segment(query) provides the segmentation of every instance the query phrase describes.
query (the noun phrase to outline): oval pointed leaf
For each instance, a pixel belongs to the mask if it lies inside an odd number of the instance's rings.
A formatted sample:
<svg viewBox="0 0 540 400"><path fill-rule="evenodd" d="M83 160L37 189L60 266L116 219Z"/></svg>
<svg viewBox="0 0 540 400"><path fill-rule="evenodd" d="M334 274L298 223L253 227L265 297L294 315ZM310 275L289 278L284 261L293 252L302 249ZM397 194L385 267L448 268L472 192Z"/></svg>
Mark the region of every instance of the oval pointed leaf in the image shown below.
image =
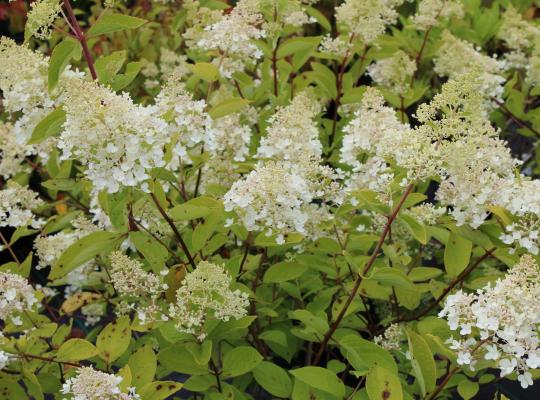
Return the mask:
<svg viewBox="0 0 540 400"><path fill-rule="evenodd" d="M68 247L62 254L51 270L49 275L49 279L57 279L64 276L79 266L92 259L98 254L108 252L116 247L121 236L117 233L98 231L89 234Z"/></svg>
<svg viewBox="0 0 540 400"><path fill-rule="evenodd" d="M120 31L138 28L147 22L146 20L139 18L126 15L118 14L107 14L101 18L88 30L87 35L88 38L93 37L104 34L108 34Z"/></svg>
<svg viewBox="0 0 540 400"><path fill-rule="evenodd" d="M345 394L345 387L343 383L334 372L324 368L312 366L291 370L290 373L303 383L314 388L335 396L339 398L343 398Z"/></svg>
<svg viewBox="0 0 540 400"><path fill-rule="evenodd" d="M403 391L398 377L393 373L379 366L373 366L368 373L366 377L366 388L369 400L403 400Z"/></svg>
<svg viewBox="0 0 540 400"><path fill-rule="evenodd" d="M471 257L472 247L472 242L469 240L455 233L451 233L446 245L444 255L444 263L447 273L452 277L457 277L468 265Z"/></svg>

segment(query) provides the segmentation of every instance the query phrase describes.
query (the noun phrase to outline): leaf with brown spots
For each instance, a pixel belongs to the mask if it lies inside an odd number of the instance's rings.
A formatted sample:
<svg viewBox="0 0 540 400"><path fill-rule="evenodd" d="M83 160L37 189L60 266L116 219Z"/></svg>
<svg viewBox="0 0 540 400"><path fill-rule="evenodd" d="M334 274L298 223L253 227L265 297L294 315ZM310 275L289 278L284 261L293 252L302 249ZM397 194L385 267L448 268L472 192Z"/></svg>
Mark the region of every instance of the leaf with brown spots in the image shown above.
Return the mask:
<svg viewBox="0 0 540 400"><path fill-rule="evenodd" d="M131 339L130 321L128 317L123 317L110 323L101 331L97 338L96 345L100 352L100 357L109 365L123 354L128 347Z"/></svg>
<svg viewBox="0 0 540 400"><path fill-rule="evenodd" d="M376 365L371 368L366 377L366 389L370 400L403 400L403 390L399 379L397 375L383 368Z"/></svg>

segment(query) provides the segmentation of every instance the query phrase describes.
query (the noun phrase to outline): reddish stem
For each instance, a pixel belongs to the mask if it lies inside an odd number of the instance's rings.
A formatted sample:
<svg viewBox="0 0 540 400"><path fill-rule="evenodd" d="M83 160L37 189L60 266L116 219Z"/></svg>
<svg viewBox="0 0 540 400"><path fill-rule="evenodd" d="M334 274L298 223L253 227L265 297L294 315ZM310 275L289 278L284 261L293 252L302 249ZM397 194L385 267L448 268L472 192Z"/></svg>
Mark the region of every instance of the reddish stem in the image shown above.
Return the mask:
<svg viewBox="0 0 540 400"><path fill-rule="evenodd" d="M82 47L83 54L87 62L88 67L93 80L97 80L97 74L95 69L94 64L93 58L89 49L85 35L77 20L70 2L70 0L63 0L63 3L68 15L73 33L75 37L80 43Z"/></svg>
<svg viewBox="0 0 540 400"><path fill-rule="evenodd" d="M406 199L413 189L413 185L409 184L406 189L397 205L388 218L383 231L370 258L363 269L361 274L359 274L352 290L336 319L326 334L325 334L318 351L312 364L317 366L333 334L338 328L340 323L344 317L347 310L352 302L358 291L362 282L363 278L370 270L374 264L389 232L391 225L396 218Z"/></svg>

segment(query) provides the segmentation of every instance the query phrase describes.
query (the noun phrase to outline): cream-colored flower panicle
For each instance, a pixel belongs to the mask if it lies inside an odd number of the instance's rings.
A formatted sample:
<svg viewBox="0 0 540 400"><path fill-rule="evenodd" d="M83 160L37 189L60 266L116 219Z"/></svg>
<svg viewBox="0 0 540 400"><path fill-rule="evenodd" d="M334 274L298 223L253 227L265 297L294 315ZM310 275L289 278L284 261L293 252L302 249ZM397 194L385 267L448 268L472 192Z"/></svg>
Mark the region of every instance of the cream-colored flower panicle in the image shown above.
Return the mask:
<svg viewBox="0 0 540 400"><path fill-rule="evenodd" d="M217 57L213 61L218 66L222 75L228 78L230 78L234 72L243 70L245 64L250 64L254 60L258 59L262 56L262 52L253 41L265 37L265 31L259 28L263 20L263 17L259 9L259 2L252 0L240 0L230 13L222 15L220 19L214 23L206 27L196 43L197 47L203 50L216 52Z"/></svg>
<svg viewBox="0 0 540 400"><path fill-rule="evenodd" d="M527 51L527 49L531 48L535 40L540 38L540 29L536 26L526 21L520 13L510 4L502 15L502 22L497 33L497 37L504 41L509 48L516 51Z"/></svg>
<svg viewBox="0 0 540 400"><path fill-rule="evenodd" d="M301 158L310 158L314 157L319 158L322 153L322 146L319 140L319 130L315 119L321 110L321 106L314 97L313 93L309 91L304 91L297 95L288 106L284 107L278 108L274 115L268 120L269 124L266 135L262 139L256 155L260 158L271 158L274 160L286 160L295 161Z"/></svg>
<svg viewBox="0 0 540 400"><path fill-rule="evenodd" d="M176 326L179 331L193 334L197 336L199 340L203 340L205 336L204 329L204 323L208 320L215 319L228 322L231 318L240 319L246 315L249 303L248 294L237 289L235 290L231 288L233 281L228 272L221 266L203 260L197 266L194 271L187 274L176 294L176 302L170 308L170 317L176 322Z"/></svg>
<svg viewBox="0 0 540 400"><path fill-rule="evenodd" d="M10 226L15 228L22 227L29 227L38 228L42 225L44 221L35 215L33 211L45 203L39 198L37 193L14 182L10 182L8 187L0 191L0 227Z"/></svg>
<svg viewBox="0 0 540 400"><path fill-rule="evenodd" d="M411 57L402 50L398 50L390 57L378 61L368 67L368 73L373 80L379 85L399 95L404 95L410 87L410 81L417 68L416 63Z"/></svg>
<svg viewBox="0 0 540 400"><path fill-rule="evenodd" d="M81 367L77 369L77 376L67 379L63 386L61 392L69 397L65 399L74 400L141 400L140 396L135 392L135 388L130 388L127 393L123 393L120 388L123 378L119 376L102 372L94 369L93 367Z"/></svg>
<svg viewBox="0 0 540 400"><path fill-rule="evenodd" d="M7 322L11 322L16 325L21 325L22 321L19 315L27 311L31 311L38 301L33 287L29 284L27 280L21 276L12 273L0 272L0 320Z"/></svg>
<svg viewBox="0 0 540 400"><path fill-rule="evenodd" d="M345 133L341 150L341 162L351 166L355 170L363 169L362 164L359 158L362 154L368 153L377 154L384 153L383 148L389 147L385 141L388 134L395 136L392 132L398 132L405 131L408 127L397 119L396 112L390 107L384 105L384 98L378 90L373 88L368 88L362 97L362 101L359 109L355 112L354 117L343 129Z"/></svg>
<svg viewBox="0 0 540 400"><path fill-rule="evenodd" d="M5 179L24 171L27 171L29 167L25 161L26 157L35 154L35 150L33 146L31 146L17 142L15 135L15 130L13 125L9 123L4 123L0 120L0 175Z"/></svg>
<svg viewBox="0 0 540 400"><path fill-rule="evenodd" d="M165 121L155 116L155 109L134 104L131 98L126 94L119 95L96 83L74 78L66 80L63 86L64 93L62 101L66 116L64 130L60 136L58 146L62 151L62 158L76 158L86 167L85 174L93 184L96 191L106 190L110 193L118 192L122 187L138 187L146 191L149 169L165 166L163 147L167 141L167 129Z"/></svg>
<svg viewBox="0 0 540 400"><path fill-rule="evenodd" d="M482 54L469 43L454 36L448 31L444 31L441 40L442 44L438 51L434 61L435 65L434 71L441 76L445 76L454 79L471 71L477 70L479 72L474 81L478 87L478 91L484 93L491 104L491 98L500 99L504 90L503 86L505 79L502 75L504 66L503 62L492 57Z"/></svg>
<svg viewBox="0 0 540 400"><path fill-rule="evenodd" d="M152 273L144 271L141 263L117 251L110 255L111 268L110 273L111 281L116 291L126 300L120 304L120 312L136 311L138 318L142 323L146 323L164 319L164 315L161 311L158 302L159 296L167 289L167 285L163 283L161 277Z"/></svg>
<svg viewBox="0 0 540 400"><path fill-rule="evenodd" d="M367 45L373 44L378 37L384 33L387 26L394 23L397 19L398 14L395 8L402 4L404 0L347 0L340 5L335 9L336 20L349 34L360 40Z"/></svg>
<svg viewBox="0 0 540 400"><path fill-rule="evenodd" d="M191 163L189 152L204 143L208 136L208 132L211 128L212 124L212 120L206 111L207 105L204 100L194 100L191 94L185 89L185 85L181 81L181 77L177 74L172 74L167 80L156 100L156 113L167 122L166 130L169 143L175 156L169 165L169 168L176 169L180 162Z"/></svg>
<svg viewBox="0 0 540 400"><path fill-rule="evenodd" d="M340 189L336 181L339 176L335 172L312 161L297 163L269 161L260 165L242 180L236 182L224 197L225 211L234 211L239 218L241 223L250 231L263 231L269 235L275 234L277 243L284 244L286 234L296 232L303 234L311 239L315 239L321 235L316 225L333 219L327 202L340 202Z"/></svg>
<svg viewBox="0 0 540 400"><path fill-rule="evenodd" d="M26 24L26 28L29 34L39 39L45 40L49 39L52 31L52 26L61 11L61 5L59 0L36 0L30 4L31 9L28 13L28 19Z"/></svg>
<svg viewBox="0 0 540 400"><path fill-rule="evenodd" d="M13 121L13 131L14 141L20 144L25 144L31 136L34 127L52 110L54 103L49 95L47 85L48 61L41 53L35 52L25 45L17 45L13 40L6 37L0 37L0 89L3 99L2 103L6 111L10 114L12 118L16 117L16 121Z"/></svg>
<svg viewBox="0 0 540 400"><path fill-rule="evenodd" d="M437 151L430 138L400 122L394 110L384 104L384 99L378 90L373 88L368 88L364 94L359 111L355 112L354 117L344 129L345 134L341 151L341 162L352 166L356 175L351 176L351 187L359 186L354 181L360 182L365 180L368 175L377 176L377 183L389 183L392 178L381 161L394 161L398 166L407 169L407 180L423 180L436 174L438 162ZM378 157L379 162L364 162L362 158L365 154ZM378 184L376 190L381 192L382 186Z"/></svg>
<svg viewBox="0 0 540 400"><path fill-rule="evenodd" d="M413 22L416 27L421 30L427 30L438 25L442 21L453 17L460 18L463 16L463 6L461 0L420 0L416 14L413 18Z"/></svg>
<svg viewBox="0 0 540 400"><path fill-rule="evenodd" d="M374 336L374 342L386 350L390 351L395 350L400 350L402 342L405 336L401 325L393 323L387 328L382 335Z"/></svg>
<svg viewBox="0 0 540 400"><path fill-rule="evenodd" d="M530 370L540 368L540 341L539 337L540 315L540 304L538 300L540 293L540 269L535 259L526 254L508 273L505 277L476 291L476 293L465 293L461 290L447 298L445 305L439 316L446 319L451 330L458 331L459 335L451 340L451 348L457 352L458 357L457 362L461 365L469 365L472 369L480 359L491 361L499 368L501 377L516 371L522 387L525 388L533 384Z"/></svg>

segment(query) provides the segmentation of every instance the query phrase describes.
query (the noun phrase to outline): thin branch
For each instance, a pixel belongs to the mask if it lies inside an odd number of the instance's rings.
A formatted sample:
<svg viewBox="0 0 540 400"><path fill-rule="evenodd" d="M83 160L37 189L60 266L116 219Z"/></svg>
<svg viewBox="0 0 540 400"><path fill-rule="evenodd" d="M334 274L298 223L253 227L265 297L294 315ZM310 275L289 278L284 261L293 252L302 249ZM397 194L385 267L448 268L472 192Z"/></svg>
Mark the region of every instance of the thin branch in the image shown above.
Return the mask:
<svg viewBox="0 0 540 400"><path fill-rule="evenodd" d="M190 265L194 268L196 268L196 265L190 253L188 248L176 226L173 221L166 212L161 205L156 197L154 193L150 193L151 196L158 210L171 228L174 233L176 238L189 261Z"/></svg>
<svg viewBox="0 0 540 400"><path fill-rule="evenodd" d="M71 366L76 367L80 367L81 365L82 364L76 363L61 361L59 361L53 358L48 357L40 356L24 353L19 353L19 358L29 359L34 359L52 363L57 363Z"/></svg>
<svg viewBox="0 0 540 400"><path fill-rule="evenodd" d="M364 276L370 271L376 260L387 236L390 230L390 226L396 218L406 199L413 189L413 185L409 183L399 202L394 209L388 219L372 254L362 271L358 276L352 290L336 319L324 336L318 351L312 364L317 366L333 334L336 330L344 317L347 310L352 302L358 291L362 282Z"/></svg>
<svg viewBox="0 0 540 400"><path fill-rule="evenodd" d="M70 0L63 0L63 3L68 15L68 17L71 23L70 25L76 38L80 43L82 47L83 53L93 80L97 80L97 74L94 65L94 61L88 46L85 34L81 28L74 13L71 5Z"/></svg>
<svg viewBox="0 0 540 400"><path fill-rule="evenodd" d="M11 246L2 233L0 231L0 239L16 263L17 263L20 267L21 263L20 261L11 247Z"/></svg>
<svg viewBox="0 0 540 400"><path fill-rule="evenodd" d="M497 104L501 109L503 113L511 119L518 125L522 128L528 129L530 131L538 138L540 138L540 131L537 130L525 121L524 121L511 112L506 106L505 104L498 99L494 97L491 97L491 100Z"/></svg>
<svg viewBox="0 0 540 400"><path fill-rule="evenodd" d="M409 317L396 318L393 322L407 322L417 320L427 314L437 306L457 285L465 280L475 268L492 255L496 248L493 248L485 252L481 257L480 257L469 267L462 271L450 284L436 299L435 301L419 313L413 316Z"/></svg>

